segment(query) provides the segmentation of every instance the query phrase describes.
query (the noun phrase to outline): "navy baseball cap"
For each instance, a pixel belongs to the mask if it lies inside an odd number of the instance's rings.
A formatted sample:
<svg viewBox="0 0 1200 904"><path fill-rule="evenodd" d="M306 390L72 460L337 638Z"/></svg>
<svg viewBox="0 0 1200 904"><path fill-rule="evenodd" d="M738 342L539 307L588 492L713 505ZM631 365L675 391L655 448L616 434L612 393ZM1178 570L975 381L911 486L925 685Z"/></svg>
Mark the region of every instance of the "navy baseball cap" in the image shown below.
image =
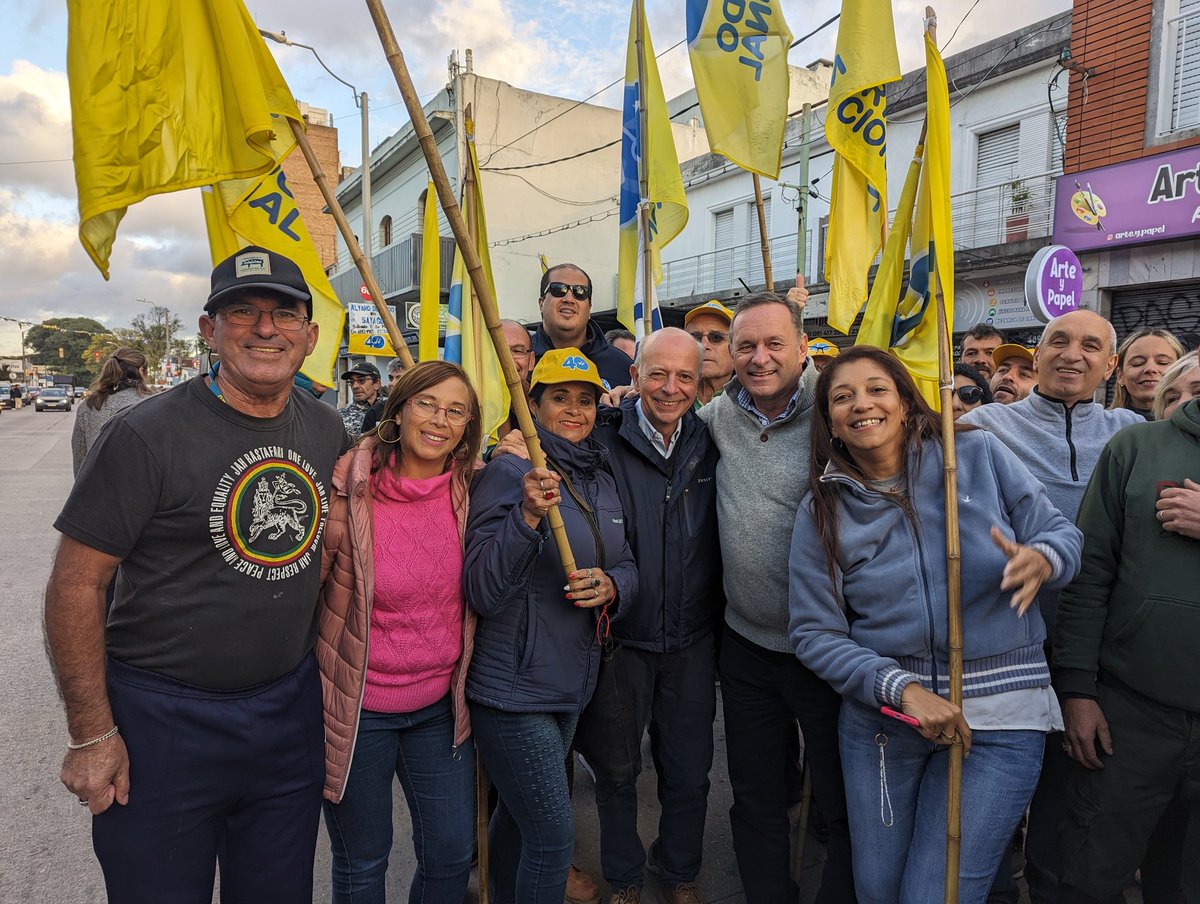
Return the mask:
<svg viewBox="0 0 1200 904"><path fill-rule="evenodd" d="M273 292L305 303L308 317L312 318L312 298L306 281L299 266L289 258L258 246L247 246L219 263L211 273L211 292L202 310L211 315L223 305L234 301L247 291L254 290Z"/></svg>

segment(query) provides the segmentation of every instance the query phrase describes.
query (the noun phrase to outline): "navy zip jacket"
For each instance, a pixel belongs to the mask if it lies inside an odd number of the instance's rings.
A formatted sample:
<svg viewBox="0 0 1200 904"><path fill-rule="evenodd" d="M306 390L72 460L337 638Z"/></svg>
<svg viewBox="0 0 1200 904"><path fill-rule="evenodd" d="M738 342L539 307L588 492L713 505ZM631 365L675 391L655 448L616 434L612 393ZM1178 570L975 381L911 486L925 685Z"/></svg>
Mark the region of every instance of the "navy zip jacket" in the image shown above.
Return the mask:
<svg viewBox="0 0 1200 904"><path fill-rule="evenodd" d="M523 477L533 467L529 461L507 454L492 461L472 482L470 512L465 535L464 584L466 600L479 617L466 689L468 699L502 710L516 712L578 712L587 704L594 690L601 652L596 630L599 608L579 608L566 598L566 577L545 518L535 531L522 517ZM576 445L539 427L538 434L552 470L565 474L594 511L597 529L604 548L603 563L591 527L563 482L559 507L578 569L601 566L615 584L618 594L608 611L613 620L631 609L637 594L637 571L624 532L624 515L612 476L603 469L607 451L592 437Z"/></svg>
<svg viewBox="0 0 1200 904"><path fill-rule="evenodd" d="M613 474L626 518L626 536L637 561L639 584L638 603L613 629L624 646L660 653L682 650L711 633L723 612L722 569L717 525L715 472L719 455L706 426L691 410L683 416L671 459L664 459L640 427L635 400L628 400L618 409L603 409L593 434L608 450L607 469Z"/></svg>
<svg viewBox="0 0 1200 904"><path fill-rule="evenodd" d="M610 344L595 321L589 320L584 344L580 347L580 351L595 364L607 389L631 384L630 367L633 362L625 353ZM533 335L533 349L537 358L555 348L544 328L540 325Z"/></svg>

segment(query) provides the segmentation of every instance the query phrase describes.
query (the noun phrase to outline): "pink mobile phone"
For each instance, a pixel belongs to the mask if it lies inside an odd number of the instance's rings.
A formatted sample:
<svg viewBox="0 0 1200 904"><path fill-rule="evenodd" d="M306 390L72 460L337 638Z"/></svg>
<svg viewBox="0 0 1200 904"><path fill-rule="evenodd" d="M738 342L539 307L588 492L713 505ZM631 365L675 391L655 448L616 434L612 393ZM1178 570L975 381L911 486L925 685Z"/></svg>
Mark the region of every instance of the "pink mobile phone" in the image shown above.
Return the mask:
<svg viewBox="0 0 1200 904"><path fill-rule="evenodd" d="M920 723L918 719L914 718L887 706L880 707L880 712L884 715L897 720L913 728L920 729Z"/></svg>

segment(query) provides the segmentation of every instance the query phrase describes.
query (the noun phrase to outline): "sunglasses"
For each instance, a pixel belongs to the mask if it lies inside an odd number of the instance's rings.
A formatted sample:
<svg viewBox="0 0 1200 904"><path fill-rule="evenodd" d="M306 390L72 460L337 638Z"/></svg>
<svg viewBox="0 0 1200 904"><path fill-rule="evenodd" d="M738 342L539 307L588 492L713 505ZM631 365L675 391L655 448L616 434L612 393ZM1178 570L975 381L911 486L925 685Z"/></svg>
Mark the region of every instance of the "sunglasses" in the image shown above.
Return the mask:
<svg viewBox="0 0 1200 904"><path fill-rule="evenodd" d="M568 284L556 281L550 282L547 286L546 293L555 298L564 298L569 291L575 299L581 301L588 300L591 296L592 290L590 286L579 284Z"/></svg>
<svg viewBox="0 0 1200 904"><path fill-rule="evenodd" d="M689 335L696 341L702 343L706 337L709 340L710 344L717 345L725 343L728 339L728 333L724 331L712 330L707 332L701 331L689 331Z"/></svg>
<svg viewBox="0 0 1200 904"><path fill-rule="evenodd" d="M962 402L967 405L972 405L980 403L983 397L983 390L977 386L964 386L956 389L955 391Z"/></svg>

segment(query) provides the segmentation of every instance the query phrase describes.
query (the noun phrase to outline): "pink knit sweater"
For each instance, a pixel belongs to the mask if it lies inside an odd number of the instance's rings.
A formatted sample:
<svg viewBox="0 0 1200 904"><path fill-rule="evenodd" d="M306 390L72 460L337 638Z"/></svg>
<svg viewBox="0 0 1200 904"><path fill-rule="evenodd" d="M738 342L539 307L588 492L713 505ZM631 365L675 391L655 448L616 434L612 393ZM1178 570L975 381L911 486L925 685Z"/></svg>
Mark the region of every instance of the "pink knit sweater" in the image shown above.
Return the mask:
<svg viewBox="0 0 1200 904"><path fill-rule="evenodd" d="M377 712L410 713L436 702L449 692L452 671L462 652L462 627L464 600L461 587L462 551L456 518L451 505L449 473L422 480L400 477L385 467L372 476L374 507L374 582L367 678L362 707Z"/></svg>

